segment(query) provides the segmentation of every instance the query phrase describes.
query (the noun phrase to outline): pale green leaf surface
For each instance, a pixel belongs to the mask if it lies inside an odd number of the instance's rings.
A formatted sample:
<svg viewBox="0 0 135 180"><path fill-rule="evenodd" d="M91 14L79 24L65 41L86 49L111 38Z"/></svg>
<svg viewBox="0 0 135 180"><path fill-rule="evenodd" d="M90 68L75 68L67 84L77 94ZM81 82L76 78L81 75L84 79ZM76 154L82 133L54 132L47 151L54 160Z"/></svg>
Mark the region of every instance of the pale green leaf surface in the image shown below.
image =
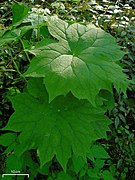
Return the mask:
<svg viewBox="0 0 135 180"><path fill-rule="evenodd" d="M99 108L97 109L92 106L88 101L84 100L79 100L74 97L70 94L65 97L61 96L52 101L49 105L48 102L48 93L47 95L44 85L42 88L42 83L40 78L34 78L29 81L27 91L21 94L19 94L15 97L11 98L15 111L11 117L7 125L3 130L9 130L18 132L22 132L19 136L20 145L15 148L15 153L20 155L25 151L31 149L36 148L41 162L41 166L42 166L49 161L56 155L57 160L58 160L64 169L66 169L66 165L73 152L77 158L79 156L86 160L86 155L89 149L90 144L97 139L102 138L106 138L106 131L109 130L108 126L111 121L104 116L104 111Z"/></svg>
<svg viewBox="0 0 135 180"><path fill-rule="evenodd" d="M51 35L60 42L49 44L44 47L44 50L33 59L28 70L24 75L27 77L44 77L44 83L46 87L49 94L49 101L53 100L56 96L61 95L65 95L71 91L73 95L79 99L88 99L95 106L95 98L101 89L105 89L112 92L112 82L118 91L121 89L125 93L128 83L126 75L122 72L122 68L116 62L121 59L124 54L116 43L114 38L109 34L93 25L89 25L85 26L76 23L71 25L61 20L52 17L48 21L48 28Z"/></svg>
<svg viewBox="0 0 135 180"><path fill-rule="evenodd" d="M41 54L44 49L46 45L57 42L57 41L53 39L46 38L42 40L33 48L33 47L29 50L28 51L33 54L35 55L40 54Z"/></svg>

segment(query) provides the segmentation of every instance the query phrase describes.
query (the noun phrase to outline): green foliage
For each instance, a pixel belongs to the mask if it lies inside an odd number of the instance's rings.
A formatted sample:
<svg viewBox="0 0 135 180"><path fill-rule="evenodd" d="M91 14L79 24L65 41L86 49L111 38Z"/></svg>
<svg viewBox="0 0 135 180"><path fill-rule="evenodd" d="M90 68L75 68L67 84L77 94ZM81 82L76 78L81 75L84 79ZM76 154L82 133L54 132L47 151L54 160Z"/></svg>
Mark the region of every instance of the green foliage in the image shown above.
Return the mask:
<svg viewBox="0 0 135 180"><path fill-rule="evenodd" d="M0 141L1 145L6 146L8 146L16 140L16 134L10 133L5 133L7 134L4 134L0 137Z"/></svg>
<svg viewBox="0 0 135 180"><path fill-rule="evenodd" d="M89 148L89 145L97 139L102 138L106 138L105 131L109 130L107 126L111 123L109 120L103 116L104 111L98 108L98 109L93 108L87 101L79 101L70 95L68 95L64 98L65 97L59 97L55 99L52 103L48 104L48 96L41 80L35 78L29 81L27 89L28 93L19 94L14 98L12 98L12 101L15 112L11 117L7 125L3 130L8 130L18 132L22 132L19 137L20 144L15 149L15 153L20 155L27 150L33 149L37 148L38 155L42 166L49 161L56 155L57 160L58 160L64 169L66 169L66 165L73 152L76 156L80 156L86 159L86 154Z"/></svg>
<svg viewBox="0 0 135 180"><path fill-rule="evenodd" d="M130 82L124 72L134 81L134 50L133 39L134 27L132 27L133 18L129 21L134 13L129 5L125 6L119 2L115 3L106 1L106 3L95 1L90 2L86 1L61 1L45 3L42 1L40 6L29 8L25 5L21 3L16 3L12 5L13 19L11 18L10 4L2 9L0 7L0 12L5 13L7 7L10 14L6 14L2 20L4 24L0 25L0 38L1 66L3 82L0 84L3 88L2 113L2 127L5 126L2 130L7 130L0 138L0 144L5 147L0 149L3 154L0 161L5 162L2 166L2 173L11 173L12 169L20 170L20 172L29 173L32 180L36 175L38 179L110 179L125 179L127 178L134 179L134 157L135 153L134 148L134 130L133 126L134 108L133 95L128 93L125 97L128 85ZM103 114L106 113L114 123L110 126L112 131L106 137L106 131L110 131L108 125L112 122ZM48 15L53 13L62 18L70 21L64 21L54 16ZM122 58L125 53L120 50L121 48L128 53ZM13 114L10 99L15 111ZM32 77L27 83L26 77ZM96 26L89 24L89 21L93 22ZM109 33L116 37L116 40L112 37ZM83 23L75 23L78 21L83 21ZM114 105L115 99L115 108L111 111ZM32 1L33 4L39 1ZM26 71L25 76L21 75ZM104 31L96 27L101 27ZM102 143L94 142L97 140ZM12 113L8 122L7 120ZM18 15L18 11L22 12ZM122 63L118 63L120 59ZM9 28L4 28L9 25ZM17 95L9 98L7 97Z"/></svg>
<svg viewBox="0 0 135 180"><path fill-rule="evenodd" d="M68 23L54 17L48 18L48 28L51 35L59 41L59 42L46 45L40 48L38 54L36 48L35 51L36 56L32 61L28 70L25 74L26 77L44 77L44 83L46 87L49 94L49 101L52 101L56 96L61 95L66 95L70 90L74 96L80 99L87 99L93 104L95 104L95 98L101 89L105 89L112 92L112 82L118 91L121 89L125 93L127 86L128 82L125 75L124 75L120 66L114 63L123 57L123 53L115 42L114 38L102 30L95 27L91 25L83 26L85 25L76 24L68 25ZM34 53L34 49L32 52ZM119 76L119 78L116 77Z"/></svg>
<svg viewBox="0 0 135 180"><path fill-rule="evenodd" d="M28 11L31 9L26 6L23 5L25 4L15 3L17 4L13 4L12 9L13 17L12 26L16 26L21 24L24 18L28 15Z"/></svg>

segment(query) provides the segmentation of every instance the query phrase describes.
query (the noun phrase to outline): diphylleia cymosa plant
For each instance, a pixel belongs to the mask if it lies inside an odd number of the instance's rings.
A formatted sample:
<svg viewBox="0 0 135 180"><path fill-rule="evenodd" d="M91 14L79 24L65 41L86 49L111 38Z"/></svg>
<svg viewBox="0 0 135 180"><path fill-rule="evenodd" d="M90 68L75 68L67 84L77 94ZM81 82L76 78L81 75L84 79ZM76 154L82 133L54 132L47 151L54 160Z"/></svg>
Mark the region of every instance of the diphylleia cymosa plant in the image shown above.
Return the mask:
<svg viewBox="0 0 135 180"><path fill-rule="evenodd" d="M37 154L40 160L41 167L43 166L55 156L65 171L69 159L74 155L77 157L82 157L85 161L91 144L96 140L102 138L106 138L106 131L109 131L108 125L112 122L104 115L105 111L102 107L103 103L106 99L100 96L100 92L104 91L112 93L112 84L117 91L121 91L125 93L129 83L129 81L119 65L119 60L123 57L124 53L122 52L112 36L101 29L90 24L86 25L82 25L78 23L69 24L64 21L54 17L48 17L47 26L51 38L47 38L43 39L38 47L31 51L35 56L32 60L28 69L24 75L25 77L29 77L28 85L24 92L16 95L17 96L11 98L12 103L15 111L10 118L8 124L2 129L20 133L18 137L18 143L15 143L15 137L10 144L16 156L20 157L27 151L31 149L37 149Z"/></svg>

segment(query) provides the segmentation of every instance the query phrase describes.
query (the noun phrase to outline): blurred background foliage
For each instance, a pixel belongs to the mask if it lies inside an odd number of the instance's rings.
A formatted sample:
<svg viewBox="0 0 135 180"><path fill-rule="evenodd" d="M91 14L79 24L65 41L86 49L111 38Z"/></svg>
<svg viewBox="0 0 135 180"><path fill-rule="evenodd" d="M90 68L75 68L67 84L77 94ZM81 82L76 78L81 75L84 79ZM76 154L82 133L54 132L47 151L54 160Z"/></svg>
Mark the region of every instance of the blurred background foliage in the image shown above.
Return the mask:
<svg viewBox="0 0 135 180"><path fill-rule="evenodd" d="M126 53L126 54L121 61L123 66L123 71L128 75L129 79L132 79L135 83L135 5L134 0L114 0L116 1L102 0L28 0L16 1L12 0L1 0L0 5L0 36L5 29L11 25L12 21L12 3L19 2L31 7L28 18L23 23L31 22L32 25L38 23L37 19L40 15L40 23L44 22L46 14L51 15L57 14L61 18L70 22L78 22L86 24L90 22L110 33L116 38L117 42ZM112 120L111 130L108 134L108 140L101 140L96 143L102 145L108 153L110 157L103 162L100 161L100 172L108 169L116 179L123 180L135 180L135 105L135 87L131 86L127 92L127 97L120 93L119 94L114 90L115 107L106 113ZM25 48L28 48L37 42L37 31L32 37L33 42L29 39L31 31L23 37L23 42L19 41L15 41L5 46L0 46L0 94L1 98L0 105L0 124L1 128L5 126L9 118L13 111L12 106L8 97L13 95L23 90L26 84L25 80L19 76L27 69L29 59L33 56L26 53ZM50 163L46 165L45 170L40 171L35 179L44 179L49 177L55 178L57 172L58 177L66 177L62 173L58 163L57 163L55 159ZM0 155L1 174L4 172L6 155ZM80 179L86 173L87 166L93 166L89 163L79 172L80 174L75 176ZM106 176L109 177L108 172L104 171L105 172L100 178L104 180ZM30 152L34 162L38 162L33 152ZM40 28L41 36L45 37L44 29ZM2 154L5 149L1 145L0 152ZM69 168L70 175L73 168Z"/></svg>

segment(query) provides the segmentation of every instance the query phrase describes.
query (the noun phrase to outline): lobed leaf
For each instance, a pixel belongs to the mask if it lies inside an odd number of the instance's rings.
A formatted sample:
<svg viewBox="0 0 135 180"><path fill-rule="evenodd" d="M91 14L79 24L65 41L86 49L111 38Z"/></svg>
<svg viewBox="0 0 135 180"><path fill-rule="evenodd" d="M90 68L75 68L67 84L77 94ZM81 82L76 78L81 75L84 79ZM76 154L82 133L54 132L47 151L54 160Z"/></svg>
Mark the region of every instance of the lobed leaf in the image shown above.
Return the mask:
<svg viewBox="0 0 135 180"><path fill-rule="evenodd" d="M51 17L48 21L48 28L51 35L58 40L58 42L49 44L44 46L43 47L41 52L36 54L36 48L35 51L36 57L32 61L29 68L25 74L26 77L44 77L44 83L49 94L49 101L51 102L56 96L61 95L65 95L70 92L79 99L88 99L95 107L95 98L101 89L105 89L112 92L112 83L119 92L120 88L125 93L128 85L128 81L126 75L122 72L122 68L116 63L123 57L124 53L120 49L120 47L116 44L115 40L112 36L101 29L97 28L93 25L90 24L86 26L75 23L70 25L62 20Z"/></svg>
<svg viewBox="0 0 135 180"><path fill-rule="evenodd" d="M104 111L99 108L94 108L88 101L84 100L79 100L70 94L65 97L61 96L52 101L49 105L48 100L48 95L42 82L42 78L34 78L29 81L27 91L23 93L11 98L15 111L11 117L7 125L3 130L8 130L17 132L21 132L19 136L19 140L20 144L15 149L15 153L20 155L27 150L36 148L41 162L41 166L42 166L49 161L56 155L57 160L60 162L61 166L65 169L69 158L72 156L72 152L77 157L82 157L85 161L90 144L94 141L100 138L106 138L106 133L109 129L108 126L111 122L104 115Z"/></svg>

